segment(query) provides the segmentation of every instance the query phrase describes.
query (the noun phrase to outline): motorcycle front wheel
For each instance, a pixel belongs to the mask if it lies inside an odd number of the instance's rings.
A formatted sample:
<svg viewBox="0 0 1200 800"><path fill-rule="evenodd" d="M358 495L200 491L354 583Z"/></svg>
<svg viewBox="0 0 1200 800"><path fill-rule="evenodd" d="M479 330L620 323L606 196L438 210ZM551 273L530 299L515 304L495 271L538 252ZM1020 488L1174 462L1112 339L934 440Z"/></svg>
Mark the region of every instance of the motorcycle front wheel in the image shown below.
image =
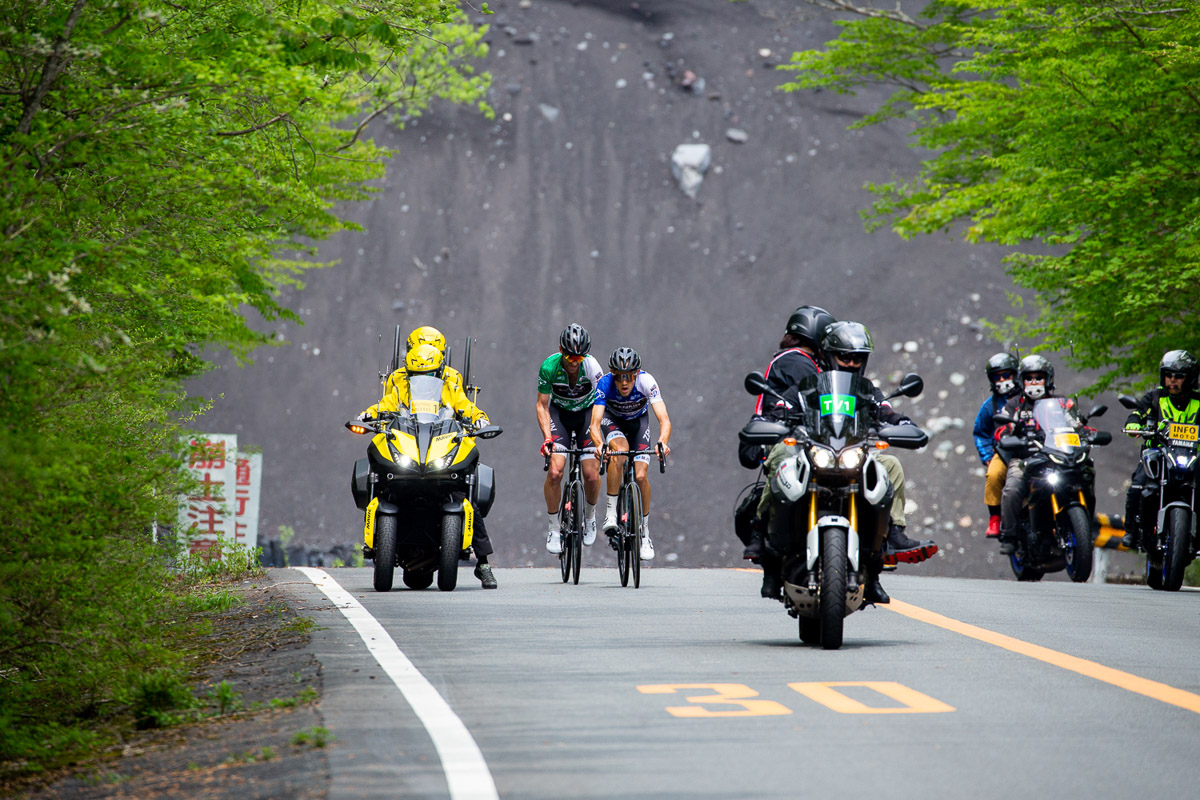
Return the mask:
<svg viewBox="0 0 1200 800"><path fill-rule="evenodd" d="M374 567L373 584L376 591L383 592L389 592L393 585L395 565L397 540L397 519L393 516L376 514L376 526L373 543L374 555Z"/></svg>
<svg viewBox="0 0 1200 800"><path fill-rule="evenodd" d="M1091 574L1093 563L1093 543L1091 535L1091 526L1088 512L1080 506L1072 506L1067 509L1065 522L1068 544L1065 555L1066 571L1073 582L1086 582Z"/></svg>
<svg viewBox="0 0 1200 800"><path fill-rule="evenodd" d="M1188 510L1177 505L1168 509L1165 521L1167 537L1167 548L1163 561L1163 588L1167 591L1177 591L1182 587L1185 572L1192 559L1192 554L1190 538L1191 520Z"/></svg>
<svg viewBox="0 0 1200 800"><path fill-rule="evenodd" d="M441 529L441 543L437 578L438 588L442 591L453 591L457 583L457 578L459 555L463 548L463 518L455 514L447 514L442 518Z"/></svg>
<svg viewBox="0 0 1200 800"><path fill-rule="evenodd" d="M819 612L821 648L829 650L838 649L842 645L845 614L848 557L847 552L847 531L843 528L829 528L821 532L821 570Z"/></svg>

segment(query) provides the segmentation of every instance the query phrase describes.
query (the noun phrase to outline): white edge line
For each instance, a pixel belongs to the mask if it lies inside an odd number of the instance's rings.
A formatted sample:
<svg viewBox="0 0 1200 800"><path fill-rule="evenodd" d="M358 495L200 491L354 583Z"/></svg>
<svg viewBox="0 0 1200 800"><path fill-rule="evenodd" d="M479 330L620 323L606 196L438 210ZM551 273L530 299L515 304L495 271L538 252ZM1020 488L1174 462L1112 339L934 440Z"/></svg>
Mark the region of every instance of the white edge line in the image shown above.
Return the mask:
<svg viewBox="0 0 1200 800"><path fill-rule="evenodd" d="M313 568L294 567L307 576L341 611L363 640L369 651L400 691L429 734L441 760L451 797L455 800L498 800L498 794L492 776L477 744L464 724L433 686L402 652L381 624L325 571Z"/></svg>

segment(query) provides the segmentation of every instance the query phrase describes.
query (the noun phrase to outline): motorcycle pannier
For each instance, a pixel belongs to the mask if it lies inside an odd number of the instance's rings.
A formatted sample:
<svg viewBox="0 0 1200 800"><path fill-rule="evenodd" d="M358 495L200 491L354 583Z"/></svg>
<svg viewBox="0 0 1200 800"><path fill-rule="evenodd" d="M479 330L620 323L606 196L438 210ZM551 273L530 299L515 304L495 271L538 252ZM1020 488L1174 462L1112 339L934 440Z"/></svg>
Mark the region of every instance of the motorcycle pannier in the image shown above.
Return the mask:
<svg viewBox="0 0 1200 800"><path fill-rule="evenodd" d="M361 510L365 509L370 501L368 480L370 472L369 462L367 458L361 458L354 463L352 477L351 488L356 506Z"/></svg>
<svg viewBox="0 0 1200 800"><path fill-rule="evenodd" d="M494 499L494 470L490 466L480 463L477 468L475 478L472 486L471 501L481 516L485 517L490 509Z"/></svg>

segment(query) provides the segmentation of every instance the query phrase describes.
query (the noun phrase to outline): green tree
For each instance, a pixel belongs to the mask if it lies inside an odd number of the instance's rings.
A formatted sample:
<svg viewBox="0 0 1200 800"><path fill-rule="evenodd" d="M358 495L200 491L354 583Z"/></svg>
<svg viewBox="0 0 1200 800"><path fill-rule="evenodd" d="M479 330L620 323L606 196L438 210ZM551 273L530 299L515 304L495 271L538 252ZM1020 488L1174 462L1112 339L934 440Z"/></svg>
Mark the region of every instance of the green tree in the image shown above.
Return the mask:
<svg viewBox="0 0 1200 800"><path fill-rule="evenodd" d="M171 519L179 485L178 428L203 407L184 398L182 382L209 367L198 355L207 346L227 347L241 358L272 337L248 327L243 314L251 309L267 321L296 317L277 301L282 287L299 284L313 242L355 226L339 217L339 205L367 196L388 155L364 134L373 119L401 124L439 100L475 105L489 115L483 100L490 78L470 65L486 51L482 35L449 0L171 0L11 0L0 8L0 441L0 758L54 753L53 731L81 718L106 719L129 693L133 675L161 664L178 666L165 633L174 611L162 559L146 539L150 519Z"/></svg>
<svg viewBox="0 0 1200 800"><path fill-rule="evenodd" d="M823 49L795 53L786 68L796 73L785 90L824 88L849 93L869 84L887 84L892 93L860 126L898 119L913 125L915 143L931 151L917 174L870 185L877 198L867 216L869 227L888 224L902 237L945 230L959 231L969 242L990 242L1015 248L1006 265L1016 284L1036 291L1040 313L1033 320L1011 319L1011 332L1068 354L1075 367L1099 370L1093 392L1153 371L1163 351L1180 347L1200 352L1200 146L1200 4L1158 0L933 0L916 16L845 0L805 0L812 4L857 15L837 22L843 32Z"/></svg>

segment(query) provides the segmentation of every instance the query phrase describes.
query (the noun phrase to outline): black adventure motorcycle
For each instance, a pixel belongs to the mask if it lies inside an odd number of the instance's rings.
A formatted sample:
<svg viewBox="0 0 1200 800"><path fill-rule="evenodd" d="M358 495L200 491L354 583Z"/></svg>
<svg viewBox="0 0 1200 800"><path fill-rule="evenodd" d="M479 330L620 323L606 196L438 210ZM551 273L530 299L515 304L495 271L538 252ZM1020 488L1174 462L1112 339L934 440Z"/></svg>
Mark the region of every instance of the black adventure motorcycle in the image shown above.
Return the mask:
<svg viewBox="0 0 1200 800"><path fill-rule="evenodd" d="M1142 434L1152 445L1142 450L1141 457L1148 484L1143 492L1140 518L1142 522L1141 545L1147 554L1146 571L1147 584L1155 590L1178 591L1182 586L1186 569L1197 556L1196 519L1196 472L1200 426L1164 420L1156 429ZM1132 410L1143 410L1133 398L1123 395L1118 398L1123 406Z"/></svg>
<svg viewBox="0 0 1200 800"><path fill-rule="evenodd" d="M1048 572L1065 570L1073 582L1084 582L1090 577L1093 563L1093 525L1095 513L1094 486L1095 472L1091 447L1107 445L1113 440L1109 432L1091 432L1084 427L1088 419L1103 415L1108 407L1096 405L1086 417L1079 418L1062 406L1060 397L1047 397L1035 401L1030 420L1017 421L1010 415L999 413L993 417L1000 424L1018 423L1014 435L1002 436L998 444L1010 457L1023 459L1029 491L1018 521L1017 550L1009 557L1012 570L1018 581L1038 581Z"/></svg>
<svg viewBox="0 0 1200 800"><path fill-rule="evenodd" d="M856 373L829 370L803 379L798 385L800 405L788 409L786 423L761 418L750 421L738 435L743 443L770 446L781 440L790 451L770 478L774 501L766 545L783 559L784 605L790 616L799 619L799 638L804 642L836 650L843 642L844 618L862 607L866 576L863 541L873 542L887 532L892 489L875 453L890 446L914 450L928 443L928 435L913 425L880 425L876 420L872 384ZM752 373L745 378L746 391L788 402L772 389L761 373ZM924 383L917 374L908 374L888 398L920 395Z"/></svg>
<svg viewBox="0 0 1200 800"><path fill-rule="evenodd" d="M374 561L374 588L384 593L392 588L395 567L402 568L404 585L414 589L429 588L436 572L439 590L451 591L456 587L458 562L466 556L472 540L475 515L486 516L494 498L494 471L480 462L474 439L490 439L503 431L493 424L475 429L463 424L441 401L443 380L433 375L411 375L409 381L410 407L396 412L383 412L373 419L348 421L345 426L355 434L373 433L366 457L355 461L350 487L357 507L365 512L363 553ZM477 395L479 389L470 382L471 339L466 340L465 390ZM400 330L398 326L389 375L400 363Z"/></svg>

